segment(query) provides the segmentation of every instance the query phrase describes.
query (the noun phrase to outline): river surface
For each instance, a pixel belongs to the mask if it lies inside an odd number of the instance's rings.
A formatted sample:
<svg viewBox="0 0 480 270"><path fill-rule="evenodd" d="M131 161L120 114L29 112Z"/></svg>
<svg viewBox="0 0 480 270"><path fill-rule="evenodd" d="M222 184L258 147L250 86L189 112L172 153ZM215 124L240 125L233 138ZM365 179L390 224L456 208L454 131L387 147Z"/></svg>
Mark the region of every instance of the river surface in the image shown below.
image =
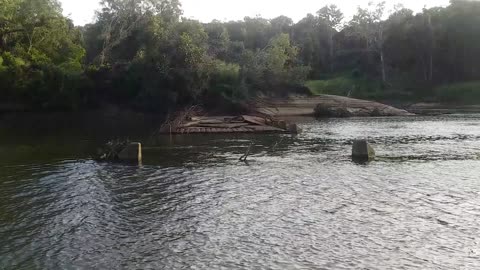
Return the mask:
<svg viewBox="0 0 480 270"><path fill-rule="evenodd" d="M54 121L48 125L29 123L11 118L4 121L0 133L0 269L446 269L480 269L480 115L453 115L438 117L347 119L317 121L312 119L298 120L305 132L300 135L254 135L151 137L141 125L152 125L146 121L125 129L106 121L93 129L88 122ZM144 165L98 163L90 158L96 147L115 134L146 142ZM353 139L369 138L377 152L378 160L369 164L354 164L349 156ZM237 161L251 143L255 144L247 163Z"/></svg>

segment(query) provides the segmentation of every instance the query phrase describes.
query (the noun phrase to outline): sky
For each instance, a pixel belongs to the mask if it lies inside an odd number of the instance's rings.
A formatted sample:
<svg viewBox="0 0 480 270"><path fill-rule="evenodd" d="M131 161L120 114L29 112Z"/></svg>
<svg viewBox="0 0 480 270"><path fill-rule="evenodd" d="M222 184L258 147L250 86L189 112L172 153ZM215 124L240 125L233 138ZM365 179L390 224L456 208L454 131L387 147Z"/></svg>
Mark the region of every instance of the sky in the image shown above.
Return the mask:
<svg viewBox="0 0 480 270"><path fill-rule="evenodd" d="M295 21L299 20L309 13L313 14L322 7L328 4L336 4L344 12L347 19L355 13L357 6L366 6L373 0L268 0L181 0L184 12L184 17L195 19L205 22L209 22L214 19L225 21L232 20L240 20L247 16L253 17L259 15L265 18L273 18L281 15L285 15L291 18ZM98 7L99 0L60 0L63 5L64 14L72 19L76 25L83 25L93 21L95 11ZM417 11L421 11L423 7L444 6L448 5L449 0L386 0L388 9L392 9L395 4L401 3L406 7Z"/></svg>

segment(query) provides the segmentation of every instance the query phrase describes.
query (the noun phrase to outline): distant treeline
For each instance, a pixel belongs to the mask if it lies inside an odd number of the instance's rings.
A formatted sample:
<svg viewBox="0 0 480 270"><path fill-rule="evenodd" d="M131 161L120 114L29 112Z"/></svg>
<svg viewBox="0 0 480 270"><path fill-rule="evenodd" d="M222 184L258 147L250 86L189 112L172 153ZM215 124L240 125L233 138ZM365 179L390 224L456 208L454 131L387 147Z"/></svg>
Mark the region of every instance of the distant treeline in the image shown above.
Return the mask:
<svg viewBox="0 0 480 270"><path fill-rule="evenodd" d="M384 2L360 8L350 21L346 21L341 11L334 5L326 6L295 23L290 18L283 16L272 19L246 17L243 21L203 23L183 18L180 0L102 0L94 23L81 27L74 26L71 20L62 15L61 6L57 0L1 0L0 11L0 104L17 104L39 110L65 110L99 107L109 103L143 110L165 112L178 106L198 104L219 109L241 108L257 95L285 95L293 92L308 93L307 84L315 92L329 92L381 99L396 99L452 101L479 101L480 60L480 3L473 1L452 1L449 7L426 9L417 14L401 6L386 11Z"/></svg>

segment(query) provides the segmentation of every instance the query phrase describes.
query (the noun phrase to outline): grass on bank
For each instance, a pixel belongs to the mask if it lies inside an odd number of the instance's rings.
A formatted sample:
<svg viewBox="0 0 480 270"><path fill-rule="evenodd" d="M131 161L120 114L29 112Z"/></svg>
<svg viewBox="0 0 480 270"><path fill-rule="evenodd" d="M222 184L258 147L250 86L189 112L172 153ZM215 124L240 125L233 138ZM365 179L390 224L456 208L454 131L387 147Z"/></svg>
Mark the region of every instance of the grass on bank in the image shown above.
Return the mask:
<svg viewBox="0 0 480 270"><path fill-rule="evenodd" d="M446 103L474 104L480 104L480 81L471 81L469 82L465 82L446 85L438 87L434 90L435 95L439 102Z"/></svg>
<svg viewBox="0 0 480 270"><path fill-rule="evenodd" d="M480 104L480 81L474 81L457 83L439 86L432 89L432 88L418 84L414 90L407 82L396 82L394 86L385 87L380 81L369 78L341 75L320 80L311 80L306 82L305 86L315 95L326 94L344 96L348 96L356 98L381 101L402 102L419 102L421 101L447 103L466 104Z"/></svg>
<svg viewBox="0 0 480 270"><path fill-rule="evenodd" d="M343 96L347 96L359 98L370 99L383 99L385 92L381 89L383 88L381 82L376 81L365 78L358 78L351 76L339 76L321 80L311 80L306 82L305 86L310 89L311 93L315 95L326 94Z"/></svg>

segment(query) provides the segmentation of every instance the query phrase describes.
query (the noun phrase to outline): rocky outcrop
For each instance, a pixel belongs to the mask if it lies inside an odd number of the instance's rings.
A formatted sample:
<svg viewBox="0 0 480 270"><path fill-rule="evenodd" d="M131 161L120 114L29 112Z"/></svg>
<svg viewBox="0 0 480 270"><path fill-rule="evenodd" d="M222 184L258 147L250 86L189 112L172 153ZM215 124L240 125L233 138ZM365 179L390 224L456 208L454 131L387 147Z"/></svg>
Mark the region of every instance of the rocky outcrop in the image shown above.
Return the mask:
<svg viewBox="0 0 480 270"><path fill-rule="evenodd" d="M330 107L326 106L323 104L318 104L315 109L314 112L315 116L320 118L325 117L343 118L350 117L354 116L354 112L349 108L343 107Z"/></svg>
<svg viewBox="0 0 480 270"><path fill-rule="evenodd" d="M410 105L407 109L412 112L419 115L431 115L454 114L458 114L456 113L465 114L480 113L480 105L470 105L452 104L430 103L417 103Z"/></svg>
<svg viewBox="0 0 480 270"><path fill-rule="evenodd" d="M409 116L414 115L407 111L395 108L390 106L372 102L372 103L363 107L349 107L352 106L347 104L343 105L331 105L319 104L315 107L314 114L317 117L334 117L338 118L353 117L371 117L394 116Z"/></svg>
<svg viewBox="0 0 480 270"><path fill-rule="evenodd" d="M263 113L278 116L308 116L335 117L351 117L388 116L408 116L415 115L410 112L387 105L376 102L331 95L318 95L320 96L300 97L294 97L279 99L264 99L259 102L257 106L257 111Z"/></svg>

